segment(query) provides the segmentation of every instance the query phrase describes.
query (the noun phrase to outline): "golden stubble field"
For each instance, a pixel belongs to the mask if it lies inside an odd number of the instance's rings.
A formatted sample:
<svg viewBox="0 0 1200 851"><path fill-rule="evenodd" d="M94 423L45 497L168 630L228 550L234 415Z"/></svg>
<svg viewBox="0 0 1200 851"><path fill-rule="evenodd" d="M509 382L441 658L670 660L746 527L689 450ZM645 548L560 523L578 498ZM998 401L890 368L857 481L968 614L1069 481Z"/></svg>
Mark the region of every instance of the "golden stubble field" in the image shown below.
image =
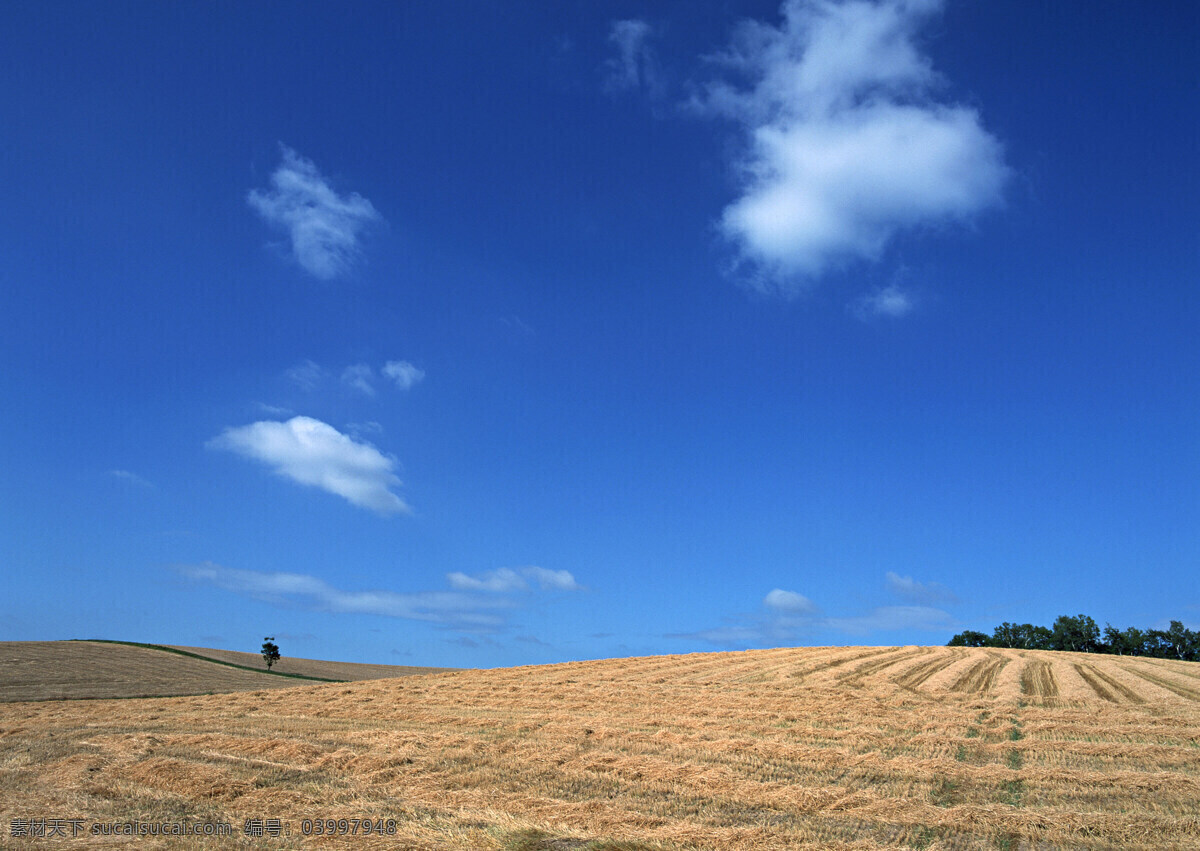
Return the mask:
<svg viewBox="0 0 1200 851"><path fill-rule="evenodd" d="M785 649L585 662L170 699L0 704L0 807L7 847L102 846L100 840L25 840L9 836L10 820L49 817L104 821L228 820L237 834L222 840L145 839L137 847L302 847L634 851L641 849L922 848L1200 848L1200 664L1049 652L934 647ZM302 819L395 818L395 836L323 838L301 836ZM292 835L255 840L241 836L245 819L282 819Z"/></svg>

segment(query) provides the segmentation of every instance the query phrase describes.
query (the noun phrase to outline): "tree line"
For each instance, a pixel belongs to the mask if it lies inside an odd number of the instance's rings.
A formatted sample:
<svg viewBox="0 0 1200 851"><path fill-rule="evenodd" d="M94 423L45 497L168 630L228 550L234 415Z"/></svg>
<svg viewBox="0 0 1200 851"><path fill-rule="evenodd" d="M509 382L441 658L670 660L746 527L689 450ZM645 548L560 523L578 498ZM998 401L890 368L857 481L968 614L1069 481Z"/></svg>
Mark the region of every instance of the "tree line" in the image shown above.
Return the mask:
<svg viewBox="0 0 1200 851"><path fill-rule="evenodd" d="M1052 628L1027 623L1019 624L1005 622L996 627L991 636L979 631L967 630L952 637L946 646L993 647L1069 651L1152 657L1200 662L1200 632L1188 629L1179 621L1171 621L1167 630L1128 628L1121 631L1107 623L1103 632L1090 616L1081 614L1077 616L1064 615L1057 618Z"/></svg>

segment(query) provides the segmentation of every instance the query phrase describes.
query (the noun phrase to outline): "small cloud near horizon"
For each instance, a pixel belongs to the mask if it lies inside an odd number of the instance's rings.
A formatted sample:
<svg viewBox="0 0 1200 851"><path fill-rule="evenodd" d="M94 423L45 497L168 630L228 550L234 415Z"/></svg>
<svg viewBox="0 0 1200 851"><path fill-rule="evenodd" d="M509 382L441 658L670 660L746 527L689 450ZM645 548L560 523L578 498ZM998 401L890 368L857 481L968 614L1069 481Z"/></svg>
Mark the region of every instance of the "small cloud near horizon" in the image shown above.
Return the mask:
<svg viewBox="0 0 1200 851"><path fill-rule="evenodd" d="M171 570L187 579L253 598L274 605L288 607L300 606L314 610L346 614L375 615L434 623L443 628L469 632L477 637L510 628L507 614L529 604L532 599L528 595L516 596L512 592L528 592L531 586L502 580L515 574L507 569L483 572L477 584L456 582L452 573L447 576L451 590L400 592L381 589L351 590L337 587L316 576L282 571L262 571L231 568L207 561L199 564L173 565ZM557 577L557 586L539 586L539 590L553 590L569 585L574 589L582 589L568 571L546 571ZM522 572L535 579L542 568L522 568ZM311 639L311 634L288 636L297 641ZM488 582L497 576L501 581Z"/></svg>
<svg viewBox="0 0 1200 851"><path fill-rule="evenodd" d="M540 639L535 636L529 635L514 636L514 640L518 642L546 648L552 648L553 645Z"/></svg>
<svg viewBox="0 0 1200 851"><path fill-rule="evenodd" d="M309 575L284 572L269 572L229 568L210 562L200 564L175 566L175 570L186 578L214 585L225 590L246 595L275 605L302 604L314 609L337 613L378 615L443 624L453 628L494 629L504 625L504 620L498 612L514 605L512 601L499 597L464 594L452 591L431 591L403 593L379 589L352 591L336 588L320 578Z"/></svg>
<svg viewBox="0 0 1200 851"><path fill-rule="evenodd" d="M824 623L827 627L853 635L866 635L879 631L892 631L904 629L937 630L949 630L957 626L957 620L945 611L930 606L883 606L874 608L868 614L859 616L826 618Z"/></svg>
<svg viewBox="0 0 1200 851"><path fill-rule="evenodd" d="M937 582L923 583L916 581L910 576L901 576L892 571L888 571L885 576L886 583L890 591L896 595L911 602L922 604L928 604L940 602L947 603L956 603L960 600L949 588Z"/></svg>
<svg viewBox="0 0 1200 851"><path fill-rule="evenodd" d="M798 592L775 588L762 599L763 611L730 617L725 625L693 632L666 634L666 638L697 640L723 647L781 646L824 631L831 630L857 636L904 629L947 630L957 626L957 620L947 612L929 605L882 606L873 608L865 614L852 616L825 616L813 601ZM923 584L889 571L886 578L893 592L914 600L924 600L928 602L957 600L947 589L935 583Z"/></svg>
<svg viewBox="0 0 1200 851"><path fill-rule="evenodd" d="M776 588L767 594L763 602L768 608L783 612L800 613L814 613L818 610L812 601L800 594Z"/></svg>

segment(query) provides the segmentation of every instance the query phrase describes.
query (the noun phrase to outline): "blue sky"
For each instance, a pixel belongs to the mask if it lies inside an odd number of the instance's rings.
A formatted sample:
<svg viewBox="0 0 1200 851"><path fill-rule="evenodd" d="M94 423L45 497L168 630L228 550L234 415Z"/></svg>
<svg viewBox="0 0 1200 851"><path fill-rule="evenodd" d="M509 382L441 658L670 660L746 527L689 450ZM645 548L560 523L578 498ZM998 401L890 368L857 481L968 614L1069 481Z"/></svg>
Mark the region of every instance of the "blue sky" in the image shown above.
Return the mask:
<svg viewBox="0 0 1200 851"><path fill-rule="evenodd" d="M0 206L0 562L5 577L0 640L108 638L252 650L275 634L285 655L405 664L492 666L617 656L790 645L943 643L956 631L1083 612L1116 625L1200 624L1198 95L1200 7L1191 3L690 2L671 3L274 3L11 3L0 39L0 180L9 202Z"/></svg>

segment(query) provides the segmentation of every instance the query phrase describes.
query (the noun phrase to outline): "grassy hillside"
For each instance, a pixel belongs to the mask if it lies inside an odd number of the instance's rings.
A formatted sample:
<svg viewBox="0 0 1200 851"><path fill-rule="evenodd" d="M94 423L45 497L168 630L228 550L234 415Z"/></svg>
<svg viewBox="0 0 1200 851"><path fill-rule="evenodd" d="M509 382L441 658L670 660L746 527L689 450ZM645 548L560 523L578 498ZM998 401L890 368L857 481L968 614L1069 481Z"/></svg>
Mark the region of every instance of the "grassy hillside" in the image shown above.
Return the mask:
<svg viewBox="0 0 1200 851"><path fill-rule="evenodd" d="M271 848L304 847L632 851L643 849L920 848L933 849L1200 848L1200 664L1034 651L906 647L789 649L617 660L454 673L212 696L139 701L0 704L0 817L7 821L30 812L67 813L87 820L224 819L241 831L246 818L281 818L293 835L269 840ZM301 835L303 818L394 818L396 836L318 840ZM146 841L138 847L189 847L168 839Z"/></svg>
<svg viewBox="0 0 1200 851"><path fill-rule="evenodd" d="M113 642L72 641L44 642L0 642L0 701L169 696L290 688L320 680L353 680L434 672L444 669L323 662L312 660L289 660L275 673L267 673L261 656L257 657L258 666L243 664L244 654L201 648L171 648Z"/></svg>
<svg viewBox="0 0 1200 851"><path fill-rule="evenodd" d="M344 681L353 681L446 672L454 669L447 668L370 664L315 660L285 656L271 668L276 672L301 676ZM189 652L219 661L236 664L260 670L267 670L261 654L187 646L170 646L171 649Z"/></svg>

